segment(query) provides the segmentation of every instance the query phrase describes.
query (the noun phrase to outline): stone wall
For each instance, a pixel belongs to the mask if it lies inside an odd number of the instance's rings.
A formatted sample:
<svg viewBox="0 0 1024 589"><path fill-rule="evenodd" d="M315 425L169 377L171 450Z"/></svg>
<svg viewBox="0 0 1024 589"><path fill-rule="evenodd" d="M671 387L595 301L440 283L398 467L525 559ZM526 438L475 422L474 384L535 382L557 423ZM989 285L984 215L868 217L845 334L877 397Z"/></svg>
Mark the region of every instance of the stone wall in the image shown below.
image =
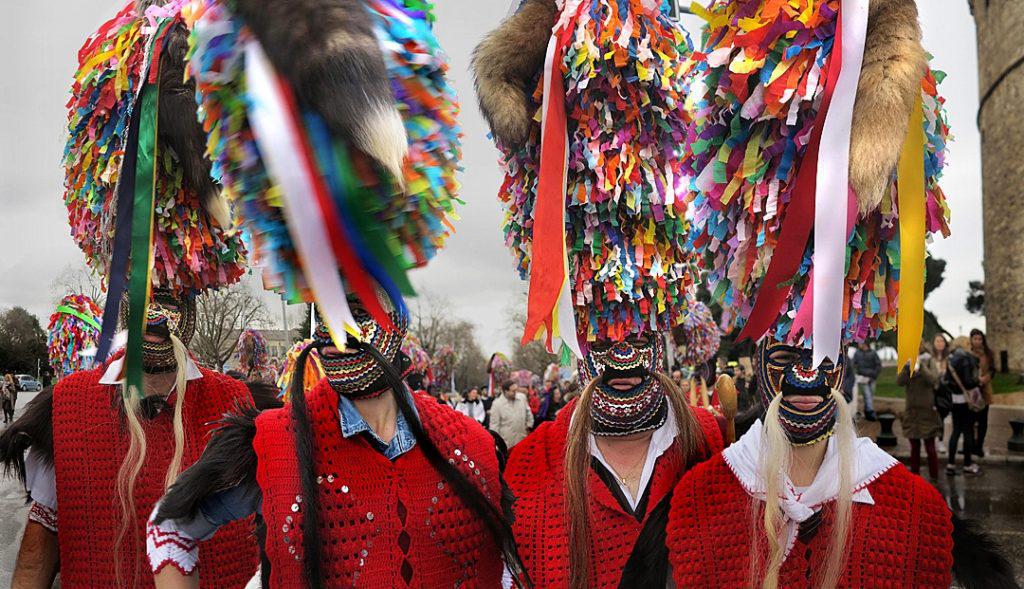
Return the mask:
<svg viewBox="0 0 1024 589"><path fill-rule="evenodd" d="M1008 351L1011 371L1024 372L1024 67L1019 61L1024 55L1024 0L973 0L972 6L977 28L979 68L979 95L982 100L978 118L981 135L983 186L984 259L987 332L990 343L998 358L1001 351Z"/></svg>

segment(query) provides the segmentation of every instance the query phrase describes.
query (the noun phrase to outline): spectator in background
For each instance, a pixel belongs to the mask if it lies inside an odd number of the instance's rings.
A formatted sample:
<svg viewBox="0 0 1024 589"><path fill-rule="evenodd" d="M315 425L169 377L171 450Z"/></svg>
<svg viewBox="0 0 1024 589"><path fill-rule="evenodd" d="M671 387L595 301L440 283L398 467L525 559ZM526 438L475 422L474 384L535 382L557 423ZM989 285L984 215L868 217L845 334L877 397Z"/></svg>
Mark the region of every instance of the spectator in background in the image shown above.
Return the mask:
<svg viewBox="0 0 1024 589"><path fill-rule="evenodd" d="M911 446L910 469L915 474L920 474L921 445L923 440L927 455L929 476L934 480L938 478L939 466L935 438L942 433L942 422L935 408L935 389L938 384L940 375L938 363L932 354L927 343L922 343L920 354L917 360L917 370L911 376L909 364L903 367L897 377L897 384L906 387L906 409L901 422L903 433L910 441Z"/></svg>
<svg viewBox="0 0 1024 589"><path fill-rule="evenodd" d="M563 395L559 384L553 380L546 382L541 397L541 404L535 422L536 426L545 421L550 421L554 420L557 413L565 404L563 400Z"/></svg>
<svg viewBox="0 0 1024 589"><path fill-rule="evenodd" d="M678 368L672 371L671 378L674 384L679 387L682 387L683 383L683 372Z"/></svg>
<svg viewBox="0 0 1024 589"><path fill-rule="evenodd" d="M487 418L487 412L484 406L484 402L480 397L479 390L474 387L466 394L466 399L458 403L455 408L455 410L475 420L480 424L484 424Z"/></svg>
<svg viewBox="0 0 1024 589"><path fill-rule="evenodd" d="M14 419L14 410L16 401L17 389L13 376L10 373L0 379L0 403L2 407L4 418L4 424L7 424Z"/></svg>
<svg viewBox="0 0 1024 589"><path fill-rule="evenodd" d="M980 329L974 329L970 332L971 352L978 361L979 371L979 381L982 394L986 403L985 409L974 413L975 423L975 455L982 458L985 454L984 445L987 432L989 413L989 407L994 401L993 379L995 374L995 361L993 352L987 343L986 335Z"/></svg>
<svg viewBox="0 0 1024 589"><path fill-rule="evenodd" d="M877 417L873 405L873 400L877 379L881 370L881 361L878 355L867 342L861 342L853 359L853 365L855 373L855 383L859 392L864 399L864 416L869 421L876 421Z"/></svg>
<svg viewBox="0 0 1024 589"><path fill-rule="evenodd" d="M980 385L978 377L978 360L970 352L970 339L962 335L953 341L946 371L943 376L942 385L951 389L952 407L951 412L953 428L949 441L946 474L953 475L957 474L956 457L960 435L964 437L964 472L968 474L979 474L980 468L973 462L974 448L974 415L967 403L965 392Z"/></svg>
<svg viewBox="0 0 1024 589"><path fill-rule="evenodd" d="M510 380L502 384L502 393L493 402L489 413L491 429L502 438L510 450L524 438L532 427L534 422L534 416L530 409L526 395L518 391L518 385Z"/></svg>

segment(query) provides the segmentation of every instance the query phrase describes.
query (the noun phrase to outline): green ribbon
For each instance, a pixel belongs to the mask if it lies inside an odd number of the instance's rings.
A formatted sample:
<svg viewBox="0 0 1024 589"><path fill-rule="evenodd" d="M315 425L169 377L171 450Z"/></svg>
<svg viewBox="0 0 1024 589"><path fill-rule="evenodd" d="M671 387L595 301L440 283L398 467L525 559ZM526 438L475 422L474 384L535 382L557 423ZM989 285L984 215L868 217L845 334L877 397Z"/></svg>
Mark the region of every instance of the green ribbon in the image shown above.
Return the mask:
<svg viewBox="0 0 1024 589"><path fill-rule="evenodd" d="M73 308L63 305L57 307L56 312L71 315L83 321L99 332L102 328L95 318L84 314Z"/></svg>
<svg viewBox="0 0 1024 589"><path fill-rule="evenodd" d="M131 232L131 249L128 296L129 307L128 316L128 339L125 357L125 366L127 385L123 393L136 392L140 397L144 395L142 383L143 377L142 354L143 338L152 264L152 248L153 216L156 187L156 161L158 105L159 87L148 83L142 90L141 97L133 115L140 117L140 124L136 167L134 171L136 177Z"/></svg>

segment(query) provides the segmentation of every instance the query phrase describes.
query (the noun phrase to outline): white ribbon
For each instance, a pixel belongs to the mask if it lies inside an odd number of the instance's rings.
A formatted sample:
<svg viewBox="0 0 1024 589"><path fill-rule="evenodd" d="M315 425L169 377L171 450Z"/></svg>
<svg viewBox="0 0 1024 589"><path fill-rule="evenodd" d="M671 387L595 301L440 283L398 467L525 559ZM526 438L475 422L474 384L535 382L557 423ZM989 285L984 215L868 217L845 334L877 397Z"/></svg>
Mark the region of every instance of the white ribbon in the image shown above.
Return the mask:
<svg viewBox="0 0 1024 589"><path fill-rule="evenodd" d="M863 58L867 26L869 0L842 0L841 21L837 25L842 29L842 66L822 131L816 183L813 268L813 361L816 366L828 357L837 362L840 350L843 327L842 315L847 241L849 236L847 231L850 139L853 113Z"/></svg>
<svg viewBox="0 0 1024 589"><path fill-rule="evenodd" d="M319 209L313 201L314 181L306 172L310 167L309 156L294 127L296 122L277 86L276 75L259 43L250 39L245 48L246 63L245 76L250 102L249 115L256 140L270 176L280 186L286 223L302 263L303 274L322 310L321 316L327 325L336 345L344 347L346 329L358 334L358 326L347 303L345 290L340 277L337 261L330 245L331 241L321 218Z"/></svg>

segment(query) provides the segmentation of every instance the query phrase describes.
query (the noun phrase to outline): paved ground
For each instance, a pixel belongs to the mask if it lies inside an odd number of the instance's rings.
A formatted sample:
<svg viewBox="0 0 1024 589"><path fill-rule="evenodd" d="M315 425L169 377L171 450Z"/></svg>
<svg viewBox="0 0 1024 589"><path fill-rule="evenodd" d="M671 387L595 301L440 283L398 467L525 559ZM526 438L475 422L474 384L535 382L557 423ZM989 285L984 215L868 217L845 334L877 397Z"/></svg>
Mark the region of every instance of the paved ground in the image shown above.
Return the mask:
<svg viewBox="0 0 1024 589"><path fill-rule="evenodd" d="M962 516L978 520L1002 545L1015 564L1019 581L1024 582L1024 501L1020 500L1024 488L1024 459L1007 455L1005 444L1010 432L1005 420L1014 414L1002 408L993 408L988 445L990 456L983 461L984 469L981 475L971 477L960 475L949 477L942 473L934 484L940 489L951 508ZM24 504L24 494L19 483L4 479L0 484L0 587L8 587L24 524L27 508ZM864 423L861 435L877 435L878 425ZM898 456L905 456L909 450L905 440L893 452ZM879 410L892 410L898 414L902 409L902 404L880 405ZM20 394L19 409L34 397L32 394ZM898 423L895 432L900 433Z"/></svg>

